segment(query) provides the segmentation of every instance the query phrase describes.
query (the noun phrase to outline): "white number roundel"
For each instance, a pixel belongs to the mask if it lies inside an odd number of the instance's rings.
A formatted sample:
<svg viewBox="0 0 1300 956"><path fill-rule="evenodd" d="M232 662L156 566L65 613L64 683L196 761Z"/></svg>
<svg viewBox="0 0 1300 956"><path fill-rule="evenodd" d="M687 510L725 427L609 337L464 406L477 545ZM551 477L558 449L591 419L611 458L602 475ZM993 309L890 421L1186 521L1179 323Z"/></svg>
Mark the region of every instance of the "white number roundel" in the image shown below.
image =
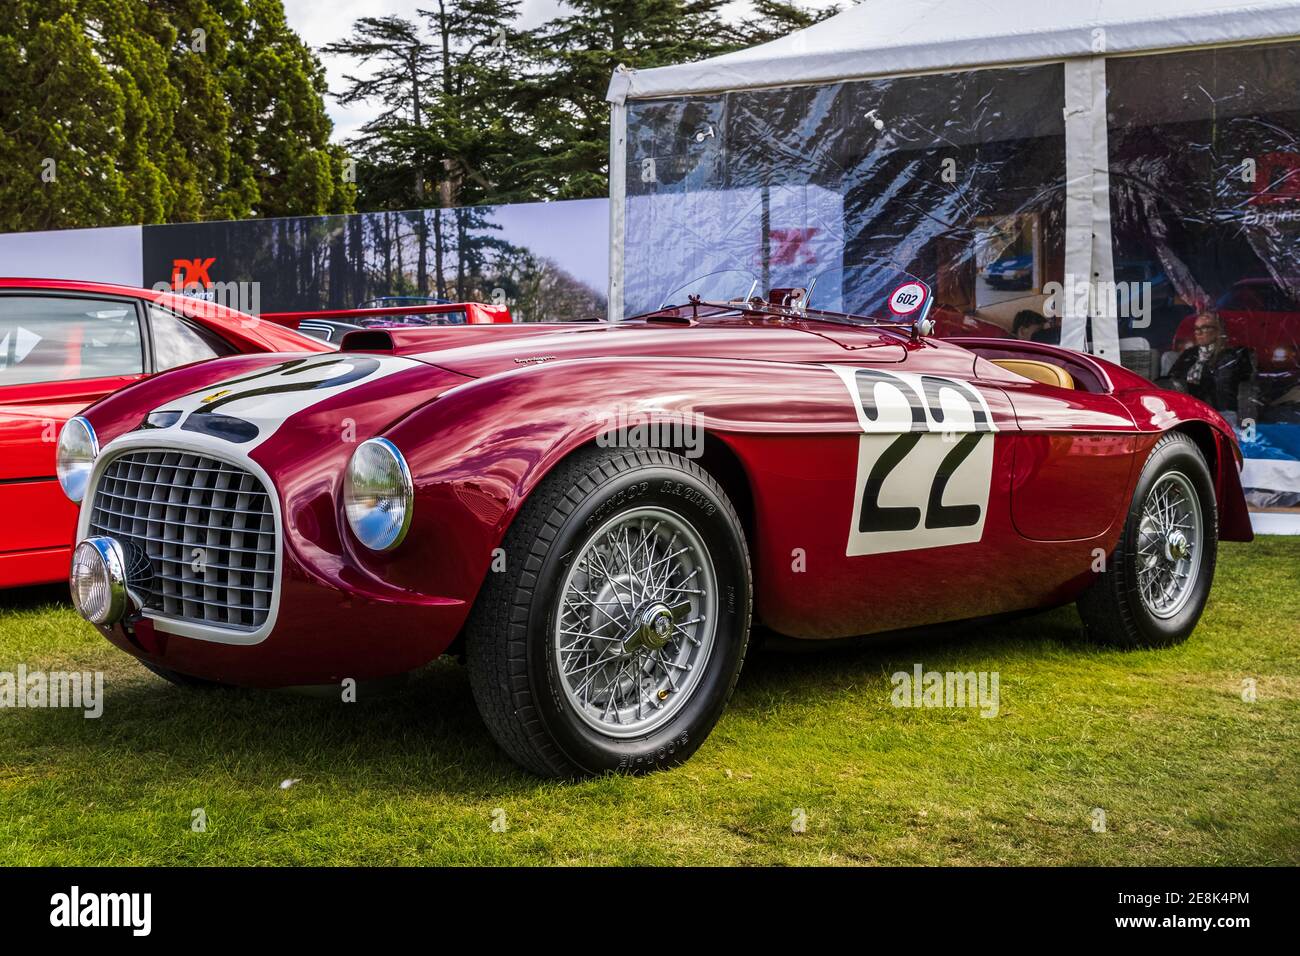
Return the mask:
<svg viewBox="0 0 1300 956"><path fill-rule="evenodd" d="M929 292L924 285L918 282L906 282L895 289L890 295L888 301L888 308L896 315L905 316L917 311L924 305Z"/></svg>

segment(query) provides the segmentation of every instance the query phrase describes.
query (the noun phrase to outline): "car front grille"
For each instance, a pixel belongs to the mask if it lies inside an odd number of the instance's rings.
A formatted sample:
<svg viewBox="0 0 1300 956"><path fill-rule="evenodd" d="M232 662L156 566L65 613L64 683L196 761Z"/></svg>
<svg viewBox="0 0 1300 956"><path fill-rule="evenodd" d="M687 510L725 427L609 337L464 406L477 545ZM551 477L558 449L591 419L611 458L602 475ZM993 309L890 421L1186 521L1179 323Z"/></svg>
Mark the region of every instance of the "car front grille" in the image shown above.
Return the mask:
<svg viewBox="0 0 1300 956"><path fill-rule="evenodd" d="M169 450L141 450L123 454L109 462L95 490L89 534L114 536L127 551L128 578L147 609L169 618L217 627L251 631L263 625L270 612L275 576L275 521L269 493L257 476L240 467L205 455Z"/></svg>

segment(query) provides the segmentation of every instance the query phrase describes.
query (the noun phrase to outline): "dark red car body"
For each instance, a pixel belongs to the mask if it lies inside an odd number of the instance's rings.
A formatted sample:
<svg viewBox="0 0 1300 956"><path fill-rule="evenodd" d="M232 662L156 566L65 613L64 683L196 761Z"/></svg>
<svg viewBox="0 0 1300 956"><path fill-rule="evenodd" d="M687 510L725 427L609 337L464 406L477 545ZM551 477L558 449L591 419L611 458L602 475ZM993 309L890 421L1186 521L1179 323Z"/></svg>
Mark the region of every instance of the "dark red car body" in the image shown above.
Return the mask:
<svg viewBox="0 0 1300 956"><path fill-rule="evenodd" d="M55 439L66 420L107 394L153 374L157 350L147 305L158 305L214 335L230 354L293 351L327 351L330 346L294 331L209 302L167 292L102 283L61 280L0 278L0 296L52 296L118 303L136 311L142 349L139 373L81 378L79 349L62 344L56 347L67 350L58 379L6 385L0 381L0 588L66 580L77 508L63 494L55 477Z"/></svg>
<svg viewBox="0 0 1300 956"><path fill-rule="evenodd" d="M276 582L269 619L254 632L193 631L151 611L132 624L100 628L120 648L171 671L229 683L273 687L381 677L414 669L446 651L456 639L508 528L533 489L564 458L601 439L617 416L692 417L706 428L700 465L719 479L741 516L753 562L756 618L779 633L819 640L1066 603L1085 590L1096 554L1114 548L1144 459L1164 431L1181 428L1200 446L1215 477L1221 537L1231 541L1251 538L1232 429L1218 414L1190 397L1161 390L1121 367L1047 345L1006 339L912 339L904 331L768 316L712 318L668 310L627 322L372 330L349 334L336 357L341 373L372 367L345 389L280 419L262 409L250 416L263 436L251 451L170 428L140 430L151 412L225 393L237 380L294 360L292 355L249 355L218 360L132 384L85 412L103 447L82 512L79 537L87 535L96 484L108 460L128 449L200 450L254 471L269 487L276 520ZM852 554L863 412L845 384L861 370L925 377L953 394L938 399L945 412L963 386L988 409L988 502L978 539L948 546L919 546L902 538L874 553ZM356 542L343 515L342 484L355 443L338 439L345 420L356 442L384 436L404 454L415 483L412 525L392 552L372 552ZM1046 359L1070 371L1075 389L1039 384L990 361L1007 358Z"/></svg>

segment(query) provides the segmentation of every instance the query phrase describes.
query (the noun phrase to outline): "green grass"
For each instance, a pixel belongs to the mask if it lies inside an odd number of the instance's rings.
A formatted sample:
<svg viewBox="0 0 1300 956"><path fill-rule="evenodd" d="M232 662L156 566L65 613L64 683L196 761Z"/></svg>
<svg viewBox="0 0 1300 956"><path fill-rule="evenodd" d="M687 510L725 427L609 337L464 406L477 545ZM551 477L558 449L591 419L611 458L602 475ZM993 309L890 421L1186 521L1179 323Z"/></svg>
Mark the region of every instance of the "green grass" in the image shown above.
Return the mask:
<svg viewBox="0 0 1300 956"><path fill-rule="evenodd" d="M530 778L498 753L476 716L464 671L442 661L421 671L402 692L349 705L297 695L245 691L200 693L172 688L102 640L50 591L0 596L0 669L104 670L107 691L104 717L92 721L65 710L0 710L0 862L11 864L1298 864L1300 857L1300 538L1264 538L1250 545L1226 545L1206 616L1187 643L1171 650L1125 653L1082 644L1073 607L1005 623L919 637L886 637L848 650L753 654L727 713L709 740L685 767L659 775L562 784ZM889 676L917 662L936 670L997 670L1001 677L1001 714L984 720L973 711L894 709ZM192 809L207 813L207 833L190 832ZM1106 832L1090 829L1093 807L1106 810ZM1257 702L1241 700L1245 678L1257 680ZM791 832L796 808L807 813L806 833ZM505 832L490 827L497 807L505 811Z"/></svg>

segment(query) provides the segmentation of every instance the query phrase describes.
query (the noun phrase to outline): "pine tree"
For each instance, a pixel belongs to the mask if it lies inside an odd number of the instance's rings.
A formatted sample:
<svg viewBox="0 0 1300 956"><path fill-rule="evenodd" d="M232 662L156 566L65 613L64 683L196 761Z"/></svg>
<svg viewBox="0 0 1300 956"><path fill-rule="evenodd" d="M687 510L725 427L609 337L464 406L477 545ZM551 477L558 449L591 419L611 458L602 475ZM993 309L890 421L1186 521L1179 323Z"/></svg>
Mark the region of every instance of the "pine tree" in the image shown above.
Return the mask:
<svg viewBox="0 0 1300 956"><path fill-rule="evenodd" d="M523 66L517 51L520 34L508 26L517 16L519 0L432 0L434 8L420 11L421 22L391 16L356 20L350 37L324 47L324 52L352 57L367 67L367 76L345 76L347 86L335 95L345 105L369 101L381 110L347 145L364 163L358 179L363 206L368 209L437 206L444 208L487 200L499 201L517 191L517 184L502 181L515 150L524 118L516 93Z"/></svg>
<svg viewBox="0 0 1300 956"><path fill-rule="evenodd" d="M752 0L753 16L745 18L733 25L731 36L742 46L752 46L780 38L792 32L811 26L840 12L842 8L836 5L820 9L809 9L787 0Z"/></svg>
<svg viewBox="0 0 1300 956"><path fill-rule="evenodd" d="M531 85L532 112L536 119L540 152L523 163L536 194L552 198L583 198L608 194L609 105L604 98L616 66L643 68L693 61L739 48L742 44L732 36L720 13L727 0L563 0L561 14L538 33L539 70Z"/></svg>
<svg viewBox="0 0 1300 956"><path fill-rule="evenodd" d="M523 133L529 120L518 95L526 66L527 33L509 27L518 15L520 0L434 0L436 7L424 12L436 41L438 97L433 125L440 133L436 143L444 152L440 182L442 205L451 206L484 201L489 197L496 202L510 201L519 192L521 184L509 178L515 155L530 145Z"/></svg>
<svg viewBox="0 0 1300 956"><path fill-rule="evenodd" d="M702 59L788 33L834 13L808 11L789 0L755 0L753 15L733 24L720 13L729 0L563 0L560 16L534 31L515 28L520 0L431 0L418 20L370 16L356 21L349 37L324 47L326 53L353 57L366 66L365 74L346 77L346 86L335 94L342 104L372 103L381 110L347 145L359 160L359 204L366 209L408 209L607 195L609 105L604 98L616 65L645 68ZM438 261L446 256L445 219L435 212L430 223L415 222L420 255L433 254L436 287L445 288ZM418 268L422 289L426 271Z"/></svg>
<svg viewBox="0 0 1300 956"><path fill-rule="evenodd" d="M353 25L351 36L325 46L321 52L355 58L367 71L363 76L345 75L346 88L333 94L342 105L365 103L379 105L380 113L364 125L347 146L358 162L358 184L365 208L373 210L415 208L425 204L427 162L405 147L412 132L422 129L425 122L425 103L434 50L416 23L396 16L359 18Z"/></svg>
<svg viewBox="0 0 1300 956"><path fill-rule="evenodd" d="M364 76L347 75L345 88L336 95L341 103L371 102L381 110L347 145L362 162L358 178L360 201L366 209L423 210L408 214L415 240L417 290L458 298L482 235L470 225L466 213L449 210L487 201L499 202L518 192L517 186L501 180L518 150L518 138L523 119L512 86L519 71L511 66L517 36L507 25L517 16L518 0L433 0L434 8L422 11L419 23L397 17L360 18L347 38L324 47L327 53L352 57L367 69Z"/></svg>

